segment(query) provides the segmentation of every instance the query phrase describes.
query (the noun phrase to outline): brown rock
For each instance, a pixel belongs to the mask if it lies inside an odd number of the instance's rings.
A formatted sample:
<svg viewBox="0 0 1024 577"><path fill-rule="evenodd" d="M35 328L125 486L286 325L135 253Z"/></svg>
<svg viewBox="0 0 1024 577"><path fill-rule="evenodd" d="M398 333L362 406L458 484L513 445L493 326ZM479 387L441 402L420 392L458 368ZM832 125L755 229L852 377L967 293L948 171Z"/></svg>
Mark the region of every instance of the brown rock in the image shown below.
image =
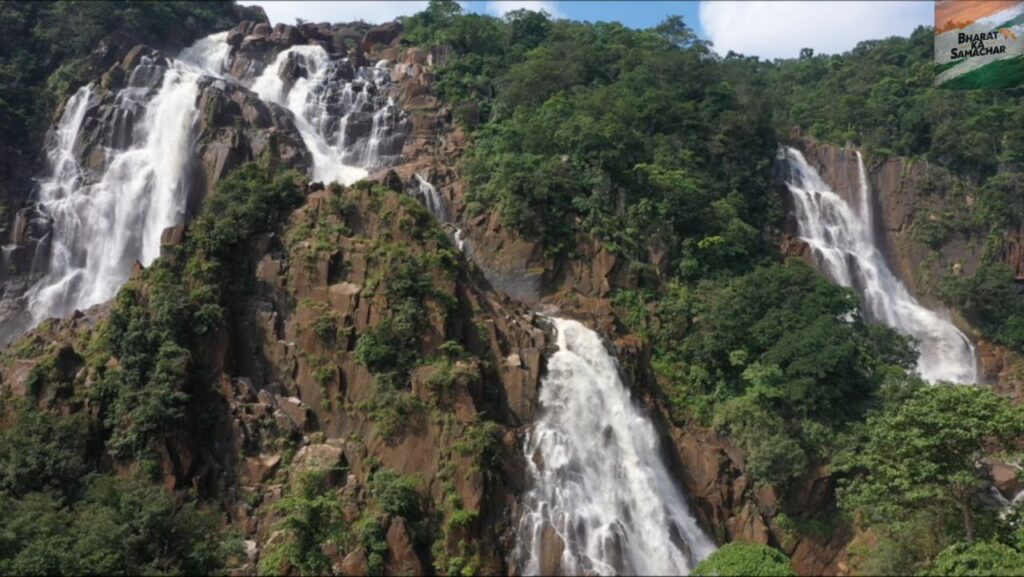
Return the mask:
<svg viewBox="0 0 1024 577"><path fill-rule="evenodd" d="M361 43L362 49L368 52L376 45L390 45L401 33L403 29L401 23L396 21L386 23L369 30L364 37Z"/></svg>
<svg viewBox="0 0 1024 577"><path fill-rule="evenodd" d="M565 543L550 525L546 525L541 533L540 562L540 574L544 575L557 576L564 575L561 564L561 560L565 547Z"/></svg>
<svg viewBox="0 0 1024 577"><path fill-rule="evenodd" d="M361 549L346 555L341 564L341 574L345 576L360 577L367 575L368 568L367 565L367 559L365 554Z"/></svg>
<svg viewBox="0 0 1024 577"><path fill-rule="evenodd" d="M241 479L242 485L253 486L262 484L268 481L274 474L281 461L280 455L258 455L260 456L246 458L243 464Z"/></svg>
<svg viewBox="0 0 1024 577"><path fill-rule="evenodd" d="M747 503L739 513L728 522L728 530L733 540L747 542L764 544L768 544L768 528L756 507L751 503Z"/></svg>
<svg viewBox="0 0 1024 577"><path fill-rule="evenodd" d="M311 414L309 408L304 405L300 399L293 397L279 398L278 408L284 413L297 429L303 431L307 430L312 424Z"/></svg>
<svg viewBox="0 0 1024 577"><path fill-rule="evenodd" d="M1011 465L998 461L993 460L989 462L990 471L994 484L1002 496L1008 499L1012 499L1022 490L1022 484L1020 478L1020 469Z"/></svg>
<svg viewBox="0 0 1024 577"><path fill-rule="evenodd" d="M388 552L385 564L385 572L390 575L424 575L423 565L414 548L405 520L401 518L393 518L385 536L388 544Z"/></svg>
<svg viewBox="0 0 1024 577"><path fill-rule="evenodd" d="M345 465L342 449L326 443L303 446L295 456L292 468L297 471L316 470L323 470L334 471L333 475L340 479L344 477L342 471Z"/></svg>

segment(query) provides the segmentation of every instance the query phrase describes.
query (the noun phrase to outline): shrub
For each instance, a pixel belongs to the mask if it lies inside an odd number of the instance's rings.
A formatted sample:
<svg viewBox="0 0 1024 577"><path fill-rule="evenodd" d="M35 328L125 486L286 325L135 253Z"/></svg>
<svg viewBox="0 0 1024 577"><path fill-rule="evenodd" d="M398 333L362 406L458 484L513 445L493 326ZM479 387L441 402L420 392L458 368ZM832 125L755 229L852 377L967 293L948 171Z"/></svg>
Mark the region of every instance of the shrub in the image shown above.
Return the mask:
<svg viewBox="0 0 1024 577"><path fill-rule="evenodd" d="M789 559L783 554L777 550L763 545L751 543L728 543L713 553L695 568L692 575L697 576L737 576L788 577L796 575L791 567Z"/></svg>

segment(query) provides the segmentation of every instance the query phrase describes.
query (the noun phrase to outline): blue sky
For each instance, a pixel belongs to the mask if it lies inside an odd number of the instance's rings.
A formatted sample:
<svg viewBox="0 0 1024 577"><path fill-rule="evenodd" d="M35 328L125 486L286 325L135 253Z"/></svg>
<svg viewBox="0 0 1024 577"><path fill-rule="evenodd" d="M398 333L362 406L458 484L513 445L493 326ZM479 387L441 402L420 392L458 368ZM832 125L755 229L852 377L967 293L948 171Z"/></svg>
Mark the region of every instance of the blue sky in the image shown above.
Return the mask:
<svg viewBox="0 0 1024 577"><path fill-rule="evenodd" d="M678 14L700 35L713 43L715 50L722 54L732 51L769 58L797 56L801 48L809 47L818 52L833 53L848 50L861 40L882 38L894 35L908 35L917 25L933 23L933 4L932 0L870 1L763 1L751 0L729 1L635 1L467 0L462 2L464 9L498 16L516 8L543 9L557 17L591 21L618 21L629 26L643 28L655 25L669 15ZM263 6L272 22L293 23L296 18L312 21L348 21L361 19L370 22L381 22L423 10L427 0L355 1L292 1L242 0L242 4L258 4Z"/></svg>

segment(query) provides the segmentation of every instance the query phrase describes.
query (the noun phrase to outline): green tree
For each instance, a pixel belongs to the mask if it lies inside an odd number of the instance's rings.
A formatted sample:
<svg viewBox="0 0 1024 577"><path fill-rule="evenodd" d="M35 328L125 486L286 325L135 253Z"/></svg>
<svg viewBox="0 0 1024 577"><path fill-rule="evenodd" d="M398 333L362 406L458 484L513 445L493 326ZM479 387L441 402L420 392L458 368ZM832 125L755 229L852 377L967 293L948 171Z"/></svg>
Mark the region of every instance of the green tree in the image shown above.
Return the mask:
<svg viewBox="0 0 1024 577"><path fill-rule="evenodd" d="M784 554L777 550L764 545L752 543L728 543L717 550L695 568L692 575L710 577L742 576L771 577L791 577L796 575L792 569L789 560Z"/></svg>
<svg viewBox="0 0 1024 577"><path fill-rule="evenodd" d="M1007 448L1024 432L1024 420L1021 410L982 386L935 385L921 388L906 401L868 419L866 444L840 468L856 475L839 497L845 510L861 512L868 522L889 522L907 518L915 511L938 506L959 516L963 537L968 543L975 539L979 495L988 485L980 459L992 451Z"/></svg>
<svg viewBox="0 0 1024 577"><path fill-rule="evenodd" d="M951 546L940 553L931 568L923 574L931 576L971 577L1024 575L1024 553L1004 544L995 542L978 542L974 543L959 543Z"/></svg>
<svg viewBox="0 0 1024 577"><path fill-rule="evenodd" d="M99 475L89 478L83 498L68 505L48 493L31 493L20 499L0 498L0 503L5 513L0 519L0 574L96 575L129 574L210 574L223 570L229 558L240 553L238 540L220 531L215 516L198 510L193 504L176 505L174 499L163 488L140 481Z"/></svg>

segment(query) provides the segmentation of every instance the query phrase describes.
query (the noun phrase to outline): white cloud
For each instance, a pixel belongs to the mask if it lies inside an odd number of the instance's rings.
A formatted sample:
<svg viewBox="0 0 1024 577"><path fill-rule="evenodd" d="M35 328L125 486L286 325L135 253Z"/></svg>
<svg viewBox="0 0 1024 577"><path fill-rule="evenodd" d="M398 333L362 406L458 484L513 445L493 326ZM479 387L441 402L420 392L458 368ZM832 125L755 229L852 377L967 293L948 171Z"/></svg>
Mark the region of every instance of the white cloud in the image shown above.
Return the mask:
<svg viewBox="0 0 1024 577"><path fill-rule="evenodd" d="M273 1L242 2L246 5L258 5L264 8L272 24L282 23L295 24L296 17L311 22L345 22L361 20L371 23L380 23L394 20L397 16L411 15L425 9L428 4L427 0L402 0L398 1Z"/></svg>
<svg viewBox="0 0 1024 577"><path fill-rule="evenodd" d="M889 2L841 1L837 2L763 1L701 1L699 13L700 23L706 37L713 42L715 51L723 55L730 51L767 58L785 58L798 56L800 48L813 48L816 53L837 53L852 49L859 41L908 34L918 25L932 23L934 2L928 1L897 1Z"/></svg>
<svg viewBox="0 0 1024 577"><path fill-rule="evenodd" d="M562 15L554 1L548 0L492 0L486 3L486 11L497 16L502 16L507 13L515 10L524 9L536 12L544 11L553 17L561 17Z"/></svg>

